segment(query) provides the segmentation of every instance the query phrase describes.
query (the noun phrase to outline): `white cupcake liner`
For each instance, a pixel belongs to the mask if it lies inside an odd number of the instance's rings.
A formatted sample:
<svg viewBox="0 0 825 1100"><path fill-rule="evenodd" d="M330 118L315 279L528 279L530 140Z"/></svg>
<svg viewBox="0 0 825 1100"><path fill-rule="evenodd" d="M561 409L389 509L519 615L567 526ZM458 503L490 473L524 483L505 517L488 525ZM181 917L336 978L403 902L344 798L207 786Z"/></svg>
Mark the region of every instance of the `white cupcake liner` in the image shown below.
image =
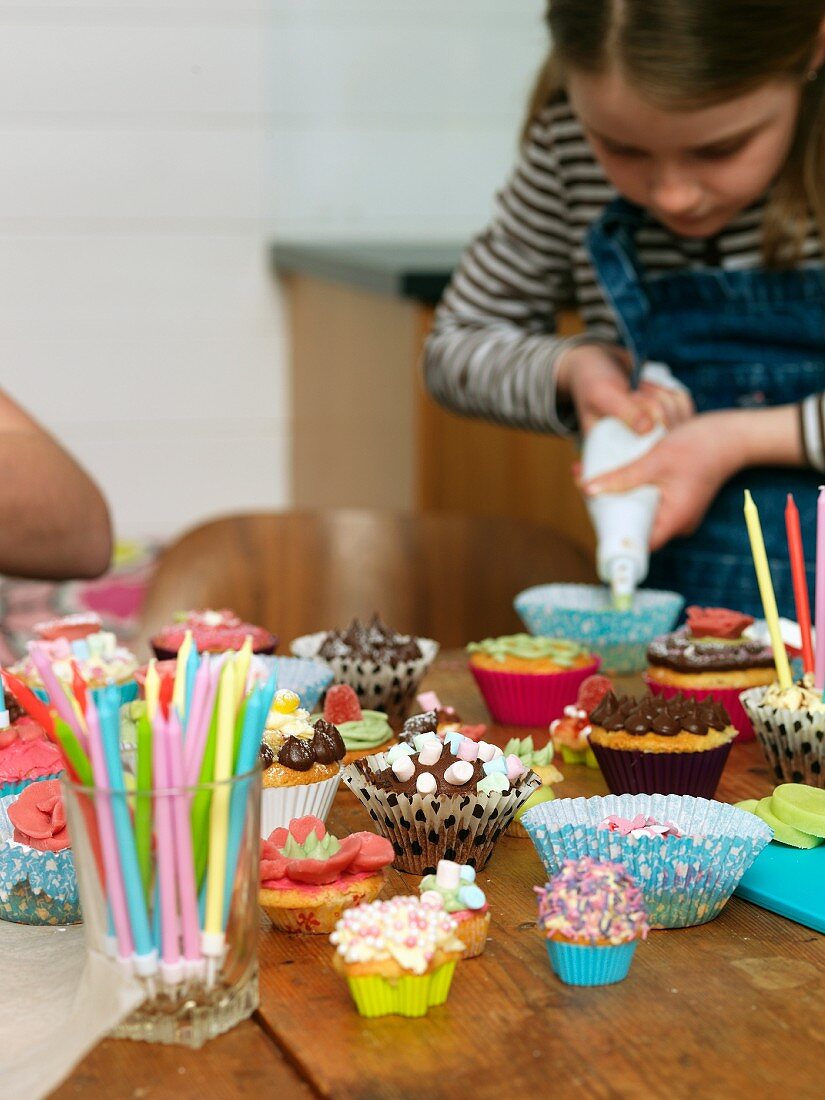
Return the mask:
<svg viewBox="0 0 825 1100"><path fill-rule="evenodd" d="M392 842L396 855L394 865L397 869L419 875L435 873L439 859L448 859L480 869L486 864L497 841L511 823L518 809L541 783L537 775L531 772L519 788L503 792L460 794L447 797L417 794L410 796L378 789L370 780L370 773L375 774L387 767L387 753L377 753L345 768L343 777L346 784L367 809L379 832Z"/></svg>
<svg viewBox="0 0 825 1100"><path fill-rule="evenodd" d="M729 899L747 869L772 838L772 830L759 819L728 804L687 795L625 795L553 800L528 810L521 819L550 877L559 871L564 860L586 857L622 863L643 891L652 928L679 928L705 923L716 917ZM686 836L675 838L625 836L597 826L611 814L630 819L639 814L673 824Z"/></svg>
<svg viewBox="0 0 825 1100"><path fill-rule="evenodd" d="M419 658L394 664L380 663L353 657L319 658L318 653L328 633L323 631L297 638L289 646L297 657L324 660L333 671L336 683L347 683L356 691L362 709L385 711L390 718L405 718L421 680L437 655L440 646L433 639L415 638L423 655Z"/></svg>
<svg viewBox="0 0 825 1100"><path fill-rule="evenodd" d="M342 777L340 769L337 774L327 779L315 783L276 787L263 787L261 805L260 832L262 839L267 839L276 828L287 828L292 820L306 816L314 816L325 822L329 813Z"/></svg>
<svg viewBox="0 0 825 1100"><path fill-rule="evenodd" d="M825 712L813 712L806 710L791 710L763 705L762 701L768 689L764 686L743 691L739 698L752 724L768 763L777 779L786 782L807 783L821 788L825 786Z"/></svg>

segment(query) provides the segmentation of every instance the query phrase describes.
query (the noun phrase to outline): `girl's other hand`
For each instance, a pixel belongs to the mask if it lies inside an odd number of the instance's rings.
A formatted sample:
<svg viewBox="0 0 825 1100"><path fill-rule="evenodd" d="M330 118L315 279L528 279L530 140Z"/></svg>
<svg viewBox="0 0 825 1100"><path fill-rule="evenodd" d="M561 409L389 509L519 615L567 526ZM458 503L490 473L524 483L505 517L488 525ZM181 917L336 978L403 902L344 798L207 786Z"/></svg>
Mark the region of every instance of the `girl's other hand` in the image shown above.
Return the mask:
<svg viewBox="0 0 825 1100"><path fill-rule="evenodd" d="M671 429L688 420L696 414L696 410L690 392L684 387L673 388L667 387L643 380L636 391L639 402L643 404L655 421L664 425L667 429Z"/></svg>

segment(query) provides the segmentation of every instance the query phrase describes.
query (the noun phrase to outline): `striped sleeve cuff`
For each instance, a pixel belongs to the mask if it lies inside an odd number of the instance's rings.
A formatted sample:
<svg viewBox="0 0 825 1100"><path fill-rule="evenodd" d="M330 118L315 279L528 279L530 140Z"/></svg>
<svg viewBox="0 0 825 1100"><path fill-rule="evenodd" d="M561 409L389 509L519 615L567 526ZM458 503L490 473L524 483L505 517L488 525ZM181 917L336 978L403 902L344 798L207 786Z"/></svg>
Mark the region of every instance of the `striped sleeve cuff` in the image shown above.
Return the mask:
<svg viewBox="0 0 825 1100"><path fill-rule="evenodd" d="M799 404L802 443L806 460L810 466L820 471L825 471L825 394L817 393L806 398Z"/></svg>

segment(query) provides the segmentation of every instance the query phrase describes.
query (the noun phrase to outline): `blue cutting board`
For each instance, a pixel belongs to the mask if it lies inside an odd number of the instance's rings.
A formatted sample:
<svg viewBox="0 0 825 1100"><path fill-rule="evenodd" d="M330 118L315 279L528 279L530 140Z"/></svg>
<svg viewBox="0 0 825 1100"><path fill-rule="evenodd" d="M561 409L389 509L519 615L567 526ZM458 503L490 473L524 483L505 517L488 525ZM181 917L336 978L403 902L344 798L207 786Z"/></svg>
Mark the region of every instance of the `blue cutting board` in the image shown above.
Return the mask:
<svg viewBox="0 0 825 1100"><path fill-rule="evenodd" d="M734 895L825 934L825 843L814 849L802 850L771 842L760 854L741 880Z"/></svg>

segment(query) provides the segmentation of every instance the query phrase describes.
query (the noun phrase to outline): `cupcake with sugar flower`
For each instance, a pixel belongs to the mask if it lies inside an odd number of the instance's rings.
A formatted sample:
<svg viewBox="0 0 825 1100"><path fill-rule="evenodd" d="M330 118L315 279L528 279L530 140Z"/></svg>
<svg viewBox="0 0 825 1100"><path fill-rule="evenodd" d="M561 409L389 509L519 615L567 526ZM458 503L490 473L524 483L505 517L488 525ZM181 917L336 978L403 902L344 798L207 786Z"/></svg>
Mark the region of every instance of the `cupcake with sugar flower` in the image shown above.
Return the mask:
<svg viewBox="0 0 825 1100"><path fill-rule="evenodd" d="M61 752L47 737L46 732L35 719L26 714L12 696L7 695L7 711L0 711L0 798L17 794L31 783L41 779L56 778L63 769L63 760Z"/></svg>
<svg viewBox="0 0 825 1100"><path fill-rule="evenodd" d="M534 887L538 900L538 927L543 932L551 965L558 977L567 984L586 986L613 984L626 978L639 939L645 939L649 929L645 904L641 889L622 864L584 857L563 862L560 871L543 887Z"/></svg>
<svg viewBox="0 0 825 1100"><path fill-rule="evenodd" d="M241 650L248 635L252 640L252 652L259 654L274 654L279 639L265 627L245 622L231 609L202 609L181 611L176 614L174 622L164 627L150 639L150 644L158 660L175 658L184 641L187 631L191 632L193 642L199 653L216 653Z"/></svg>
<svg viewBox="0 0 825 1100"><path fill-rule="evenodd" d="M565 778L553 763L554 755L554 746L552 740L548 741L542 749L536 749L532 735L522 739L513 738L506 743L503 750L505 757L515 754L525 767L534 772L541 779L541 786L535 789L529 797L519 808L507 831L507 835L529 840L529 835L521 823L522 816L529 810L545 802L551 801L556 797L552 784L562 782Z"/></svg>
<svg viewBox="0 0 825 1100"><path fill-rule="evenodd" d="M87 686L94 689L113 684L119 687L122 704L134 700L138 694L136 675L139 665L137 658L129 649L118 644L116 636L110 631L99 631L80 638L70 639L60 635L51 641L41 641L36 643L45 654L59 681L71 687L76 669ZM41 698L47 697L40 673L29 653L9 670Z"/></svg>
<svg viewBox="0 0 825 1100"><path fill-rule="evenodd" d="M485 947L490 925L490 912L485 893L477 883L475 868L444 859L439 861L435 874L424 876L419 885L419 892L423 898L428 892L435 892L441 899L445 910L453 916L457 923L457 935L465 946L463 958L472 958L481 955Z"/></svg>
<svg viewBox="0 0 825 1100"><path fill-rule="evenodd" d="M464 952L464 945L457 935L457 921L445 910L441 897L432 890L421 897L404 896L357 906L345 911L329 939L335 948L332 967L346 980L359 1014L366 1017L393 1015L416 1017L424 1016L429 1008L442 1005L447 998L456 964Z"/></svg>

